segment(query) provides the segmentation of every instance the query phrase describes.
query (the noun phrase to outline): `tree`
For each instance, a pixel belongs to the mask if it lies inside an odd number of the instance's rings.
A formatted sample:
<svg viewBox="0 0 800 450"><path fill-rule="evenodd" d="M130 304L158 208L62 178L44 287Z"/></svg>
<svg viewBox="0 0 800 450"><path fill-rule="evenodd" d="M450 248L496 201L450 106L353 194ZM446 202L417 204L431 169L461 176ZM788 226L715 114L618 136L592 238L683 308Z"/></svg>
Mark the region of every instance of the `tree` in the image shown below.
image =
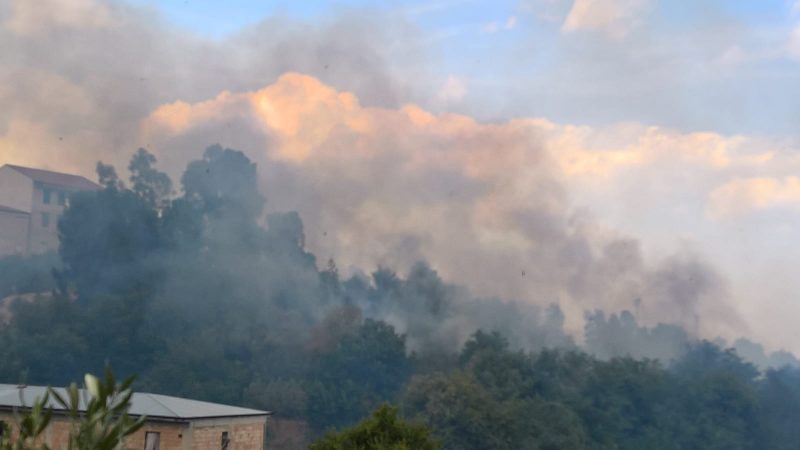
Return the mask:
<svg viewBox="0 0 800 450"><path fill-rule="evenodd" d="M505 414L500 404L468 374L458 372L448 376L439 374L425 377L416 377L411 381L402 398L403 412L408 416L430 425L435 435L442 440L445 449L511 449L509 438L511 417Z"/></svg>
<svg viewBox="0 0 800 450"><path fill-rule="evenodd" d="M341 334L339 342L333 344L334 350L319 356L319 363L311 375L312 380L310 391L308 416L311 423L316 429L323 429L327 426L345 426L354 423L382 402L393 399L411 372L411 364L405 350L405 337L397 334L392 326L380 321L366 319L355 334Z"/></svg>
<svg viewBox="0 0 800 450"><path fill-rule="evenodd" d="M767 371L759 390L759 407L762 420L766 425L770 438L765 447L783 450L796 449L800 440L800 392L800 367L784 367L779 369L772 369Z"/></svg>
<svg viewBox="0 0 800 450"><path fill-rule="evenodd" d="M264 200L258 189L256 167L242 152L222 147L218 145L214 145L207 148L202 159L191 162L188 166L181 179L184 191L186 197L199 203L205 212L216 217L226 216L243 220L252 220L260 216L263 208Z"/></svg>
<svg viewBox="0 0 800 450"><path fill-rule="evenodd" d="M407 422L398 417L398 408L383 404L368 418L356 425L337 433L330 433L317 442L311 445L311 450L434 450L440 447L439 443L431 437L431 432L427 427L421 424Z"/></svg>
<svg viewBox="0 0 800 450"><path fill-rule="evenodd" d="M114 166L98 162L96 166L96 171L100 185L109 190L118 190L124 188L124 183L119 178Z"/></svg>
<svg viewBox="0 0 800 450"><path fill-rule="evenodd" d="M463 366L470 362L475 355L484 352L503 352L508 350L509 345L508 341L503 335L496 331L489 333L482 330L477 330L465 344L463 349L459 357L459 361Z"/></svg>
<svg viewBox="0 0 800 450"><path fill-rule="evenodd" d="M53 252L27 256L16 255L0 258L0 300L10 295L43 292L55 288L56 284L52 274L54 269L57 270L60 266L58 255Z"/></svg>
<svg viewBox="0 0 800 450"><path fill-rule="evenodd" d="M172 190L172 183L168 175L155 169L156 157L143 148L140 148L131 159L128 167L130 174L131 190L143 200L150 207L156 209L160 209L164 204Z"/></svg>
<svg viewBox="0 0 800 450"><path fill-rule="evenodd" d="M105 189L95 192L83 192L73 195L70 204L59 221L60 255L63 262L66 279L73 282L79 294L90 297L98 293L127 294L134 290L152 288L154 283L152 261L145 261L160 245L159 221L158 212L143 197L113 181L108 181ZM98 164L98 176L103 179L102 166L113 172L113 167Z"/></svg>

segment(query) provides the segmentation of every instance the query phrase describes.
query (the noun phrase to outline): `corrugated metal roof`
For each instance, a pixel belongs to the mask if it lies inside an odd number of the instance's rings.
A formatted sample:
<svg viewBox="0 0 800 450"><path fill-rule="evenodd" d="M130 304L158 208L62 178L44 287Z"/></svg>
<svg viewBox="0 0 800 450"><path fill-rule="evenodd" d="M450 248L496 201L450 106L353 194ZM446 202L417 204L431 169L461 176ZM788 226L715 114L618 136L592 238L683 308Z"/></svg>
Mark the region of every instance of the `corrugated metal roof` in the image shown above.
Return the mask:
<svg viewBox="0 0 800 450"><path fill-rule="evenodd" d="M132 396L129 414L136 416L144 415L155 419L188 420L207 418L215 418L270 415L270 412L252 409L155 394L137 392ZM34 400L43 396L48 388L40 386L26 386L21 388L16 385L6 384L0 384L0 407L13 408L19 408L30 407ZM81 389L81 408L85 407L83 397L90 395ZM56 388L57 392L66 398L67 394L65 388ZM57 404L51 399L49 406L56 408Z"/></svg>
<svg viewBox="0 0 800 450"><path fill-rule="evenodd" d="M29 215L30 213L29 212L17 209L2 205L0 205L0 212L5 212L9 213L22 214Z"/></svg>
<svg viewBox="0 0 800 450"><path fill-rule="evenodd" d="M99 185L81 176L62 173L7 164L5 166L11 168L33 180L46 184L59 186L83 190L97 190L101 188Z"/></svg>

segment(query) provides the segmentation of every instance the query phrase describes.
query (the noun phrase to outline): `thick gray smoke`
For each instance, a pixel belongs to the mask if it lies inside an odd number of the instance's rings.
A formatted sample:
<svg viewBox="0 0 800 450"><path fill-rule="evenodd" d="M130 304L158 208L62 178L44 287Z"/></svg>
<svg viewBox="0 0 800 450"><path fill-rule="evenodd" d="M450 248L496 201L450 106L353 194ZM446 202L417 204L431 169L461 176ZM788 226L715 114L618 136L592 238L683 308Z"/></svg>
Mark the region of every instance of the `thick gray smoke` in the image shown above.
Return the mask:
<svg viewBox="0 0 800 450"><path fill-rule="evenodd" d="M148 143L140 141L140 122L159 105L180 99L191 102L206 99L224 91L252 90L268 84L287 71L310 73L333 85L357 93L363 102L393 107L410 98L414 89L413 83L425 70L425 56L414 41L415 31L400 19L369 13L343 11L337 18L320 25L279 17L267 19L241 32L220 41L208 40L174 28L153 10L105 0L28 2L14 0L0 4L0 100L5 106L0 113L0 163L13 156L25 159L19 163L43 164L85 172L101 157L111 162L123 163L131 149ZM185 156L173 162L176 172L189 157Z"/></svg>
<svg viewBox="0 0 800 450"><path fill-rule="evenodd" d="M298 211L305 225L304 242L322 260L333 257L347 274L382 265L408 273L419 292L404 293L411 304L425 297L427 270L413 264L424 259L445 279L466 286L475 296L514 299L514 304L497 301L476 303L454 287L433 296L454 305L445 317L415 314L416 309L378 310L382 317L410 335L412 347L434 344L451 348L461 343L477 327L506 328L519 346L569 344L559 328L580 337L584 311L600 308L612 312L631 309L646 325L664 321L685 326L692 335L732 335L743 326L727 300L726 282L712 267L692 254L680 254L662 261L645 261L637 238L618 235L571 205L564 176L555 160L559 152L541 139L545 125L532 119L491 124L456 115L434 115L406 103L432 96L425 55L413 28L398 18L347 12L321 26L273 17L221 41L209 41L172 28L152 11L115 2L85 1L82 15L57 14L68 2L50 0L54 13L43 18L34 3L19 0L0 5L0 104L0 163L12 162L86 173L98 159L121 165L133 149L143 145L153 151L173 177L207 145L216 142L242 150L259 164L261 188L267 198L267 212ZM271 290L286 276L254 281L250 288Z"/></svg>

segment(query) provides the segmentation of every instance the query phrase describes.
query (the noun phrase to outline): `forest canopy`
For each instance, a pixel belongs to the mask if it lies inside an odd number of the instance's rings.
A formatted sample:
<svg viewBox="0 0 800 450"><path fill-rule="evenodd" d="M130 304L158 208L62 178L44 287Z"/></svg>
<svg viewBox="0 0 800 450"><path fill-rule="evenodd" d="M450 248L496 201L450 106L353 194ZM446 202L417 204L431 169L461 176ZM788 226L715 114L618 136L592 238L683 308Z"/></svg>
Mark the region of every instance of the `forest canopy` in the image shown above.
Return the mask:
<svg viewBox="0 0 800 450"><path fill-rule="evenodd" d="M446 449L716 448L720 449L795 448L800 436L800 370L790 353L768 354L757 344L743 339L733 343L699 341L677 325L641 326L630 312L587 311L584 337L578 340L564 331L564 315L557 305L542 306L509 300L474 298L465 288L445 282L433 268L421 261L403 275L384 267L343 277L334 261L321 262L306 249L303 222L296 212L264 214L266 198L258 189L257 167L243 153L216 145L188 164L177 186L156 165L155 157L142 148L132 156L125 181L112 166L98 163L97 174L103 190L75 194L58 224L60 247L58 254L0 259L0 295L11 303L0 333L0 381L58 385L111 364L120 375L140 375L135 389L274 410L276 417L307 422L313 436L356 424L385 402L396 404L403 418L426 424Z"/></svg>

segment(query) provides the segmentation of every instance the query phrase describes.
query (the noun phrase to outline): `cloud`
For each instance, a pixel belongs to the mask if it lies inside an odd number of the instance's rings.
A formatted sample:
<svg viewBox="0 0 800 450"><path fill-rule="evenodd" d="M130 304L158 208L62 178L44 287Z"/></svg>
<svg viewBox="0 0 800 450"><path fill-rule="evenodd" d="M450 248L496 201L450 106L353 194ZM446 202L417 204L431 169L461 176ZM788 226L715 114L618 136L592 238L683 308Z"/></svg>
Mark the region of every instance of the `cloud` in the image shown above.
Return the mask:
<svg viewBox="0 0 800 450"><path fill-rule="evenodd" d="M648 0L575 0L562 26L562 30L566 32L589 31L598 31L617 39L625 37L630 31L640 25L643 16L649 9L652 2Z"/></svg>
<svg viewBox="0 0 800 450"><path fill-rule="evenodd" d="M631 307L636 298L644 298L639 308L643 321L665 319L694 326L697 316L706 310L723 311L733 325L737 314L724 303L727 294L724 280L709 266L688 254L675 261L644 261L638 241L609 230L571 207L564 182L575 178L612 176L621 164L642 164L663 146L705 164L718 164L713 143L706 150L693 148L679 137L665 143L662 131L645 128L638 140L652 147L639 156L634 145L607 159L593 154L596 149L582 147L589 141L602 145L603 140L590 129L558 125L543 119L519 119L498 123L482 123L462 114L434 114L410 103L400 108L366 107L353 94L337 90L304 74L290 73L259 90L234 93L224 92L211 99L162 105L145 120L142 128L156 153L190 153L226 124L250 137L236 144L259 162L271 209L297 209L308 225L307 244L321 258L334 257L341 266L374 267L377 263L404 269L423 258L447 278L465 284L482 296L496 295L536 302L559 301L567 312L573 330L579 330L583 309L601 307L613 310ZM685 277L669 277L673 267L688 271ZM692 280L705 280L703 287L691 286ZM713 320L703 326L725 329ZM685 140L714 140L700 135Z"/></svg>
<svg viewBox="0 0 800 450"><path fill-rule="evenodd" d="M524 12L532 13L537 19L548 23L557 24L561 24L569 11L571 7L571 0L526 0L520 3L520 9Z"/></svg>
<svg viewBox="0 0 800 450"><path fill-rule="evenodd" d="M649 5L647 0L575 0L562 26L565 31L604 31L613 36L625 35L639 19L639 15L643 13Z"/></svg>
<svg viewBox="0 0 800 450"><path fill-rule="evenodd" d="M733 45L725 50L715 61L718 64L725 66L736 66L746 61L748 56L746 52L739 46Z"/></svg>
<svg viewBox="0 0 800 450"><path fill-rule="evenodd" d="M514 29L517 25L518 20L516 16L509 16L506 21L504 25L504 29L506 30L510 30Z"/></svg>
<svg viewBox="0 0 800 450"><path fill-rule="evenodd" d="M12 32L25 35L38 34L52 28L107 28L114 25L111 9L106 3L95 0L74 0L67 2L60 0L39 0L35 1L21 0L11 0L9 17L5 20L5 26Z"/></svg>
<svg viewBox="0 0 800 450"><path fill-rule="evenodd" d="M775 178L781 187L800 165L791 148L752 137L647 125L670 113L694 124L695 116L722 117L736 112L712 102L700 109L680 95L697 66L676 57L685 43L706 42L694 34L676 42L594 39L584 47L581 39L566 38L560 47L565 64L499 91L482 91L482 80L432 71L424 34L401 18L369 13L346 14L312 23L272 17L220 41L209 41L171 27L152 11L100 0L79 4L101 6L113 27L87 13L85 27L70 19L51 18L22 26L10 3L0 6L0 40L5 44L0 56L0 163L13 162L90 174L98 158L124 167L131 152L140 145L150 148L174 177L211 142L245 150L258 164L271 211L299 210L305 222L309 246L323 259L334 256L343 268L351 265L369 269L381 263L403 270L418 259L426 259L448 279L469 285L476 293L517 298L541 304L561 301L575 330L580 330L583 309L601 307L613 310L629 307L640 296L643 322L668 318L692 325L701 314L701 333L736 328L735 312L725 278L693 252L651 252L653 235L637 227L636 219L668 228L671 236L702 219L704 203L714 189L736 179ZM619 9L620 2L583 2L585 8L618 9L595 20L563 2L561 20L572 14L575 31L631 32L647 8ZM602 115L603 121L579 120L573 126L561 113L552 118L530 117L531 105L546 112L548 99L560 109ZM731 46L724 41L698 47L705 64ZM504 113L492 115L489 103L502 104ZM615 208L633 212L616 221ZM513 16L497 27L514 28ZM625 104L625 115L611 110Z"/></svg>
<svg viewBox="0 0 800 450"><path fill-rule="evenodd" d="M496 21L492 21L487 23L482 27L482 32L491 34L497 32L499 28L498 24Z"/></svg>
<svg viewBox="0 0 800 450"><path fill-rule="evenodd" d="M796 25L791 31L789 36L789 40L787 45L787 49L789 57L800 61L800 25Z"/></svg>
<svg viewBox="0 0 800 450"><path fill-rule="evenodd" d="M463 79L450 75L437 93L437 95L441 101L446 102L460 101L467 95L467 83Z"/></svg>
<svg viewBox="0 0 800 450"><path fill-rule="evenodd" d="M487 23L483 25L482 30L485 33L492 34L502 30L503 31L509 31L514 29L517 25L517 16L509 16L505 22L501 23L497 21L492 21Z"/></svg>
<svg viewBox="0 0 800 450"><path fill-rule="evenodd" d="M705 132L683 133L672 130L630 122L604 127L579 126L559 124L543 119L530 119L542 129L542 136L547 146L553 150L555 159L564 175L574 182L600 182L623 175L625 171L654 169L663 170L669 167L699 167L705 170L721 170L734 165L747 165L757 163L758 158L768 158L768 155L749 153L741 154L746 142L741 136L728 137L715 133Z"/></svg>
<svg viewBox="0 0 800 450"><path fill-rule="evenodd" d="M800 205L800 177L791 176L780 178L756 177L731 180L715 189L709 196L708 203L708 213L715 218L730 218L760 210L775 208L786 208L797 209Z"/></svg>
<svg viewBox="0 0 800 450"><path fill-rule="evenodd" d="M180 99L187 101L210 98L226 90L241 91L262 87L293 69L314 75L333 86L354 92L367 105L400 106L400 99L414 98L416 91L428 78L425 57L417 48L418 33L400 18L371 14L345 14L313 24L282 18L269 18L223 40L209 41L170 26L152 10L130 6L126 3L96 0L48 0L41 2L18 1L0 5L0 40L3 44L0 79L0 139L11 152L0 153L0 163L12 162L78 168L88 176L98 159L121 164L132 149L150 144L139 135L139 122L159 106ZM176 159L163 161L177 168L186 161Z"/></svg>

